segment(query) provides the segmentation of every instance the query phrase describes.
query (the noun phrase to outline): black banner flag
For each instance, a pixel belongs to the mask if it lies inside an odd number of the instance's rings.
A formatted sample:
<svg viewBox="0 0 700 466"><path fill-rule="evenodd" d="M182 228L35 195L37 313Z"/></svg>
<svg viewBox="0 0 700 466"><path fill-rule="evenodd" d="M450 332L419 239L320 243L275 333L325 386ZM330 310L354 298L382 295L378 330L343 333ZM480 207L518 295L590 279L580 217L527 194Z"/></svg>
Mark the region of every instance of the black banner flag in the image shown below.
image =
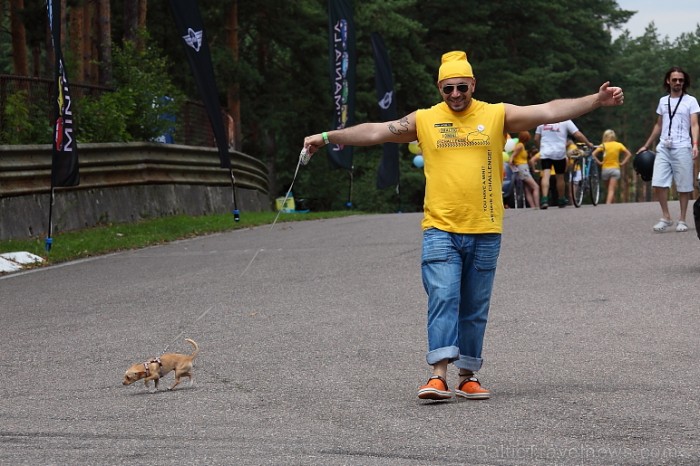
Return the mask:
<svg viewBox="0 0 700 466"><path fill-rule="evenodd" d="M382 38L378 33L371 33L371 39L376 71L375 75L376 93L382 121L392 121L398 118L394 92L393 80L391 66L388 54ZM383 148L383 153L378 170L377 179L377 188L381 189L399 184L399 146L395 143L384 143Z"/></svg>
<svg viewBox="0 0 700 466"><path fill-rule="evenodd" d="M51 187L64 187L75 186L79 184L79 165L77 147L73 132L73 119L72 102L61 47L61 1L47 0L47 10L55 58L53 119L52 123L53 129Z"/></svg>
<svg viewBox="0 0 700 466"><path fill-rule="evenodd" d="M352 0L329 0L329 36L330 58L330 74L332 86L334 113L332 129L341 129L354 124L356 73L356 50ZM335 144L331 144L327 148L330 161L335 167L340 168L353 169L353 147Z"/></svg>
<svg viewBox="0 0 700 466"><path fill-rule="evenodd" d="M171 9L176 25L177 31L186 49L188 60L210 120L219 153L221 168L231 168L230 158L228 152L228 143L222 116L221 107L218 98L218 92L215 81L211 55L199 8L196 0L170 0Z"/></svg>

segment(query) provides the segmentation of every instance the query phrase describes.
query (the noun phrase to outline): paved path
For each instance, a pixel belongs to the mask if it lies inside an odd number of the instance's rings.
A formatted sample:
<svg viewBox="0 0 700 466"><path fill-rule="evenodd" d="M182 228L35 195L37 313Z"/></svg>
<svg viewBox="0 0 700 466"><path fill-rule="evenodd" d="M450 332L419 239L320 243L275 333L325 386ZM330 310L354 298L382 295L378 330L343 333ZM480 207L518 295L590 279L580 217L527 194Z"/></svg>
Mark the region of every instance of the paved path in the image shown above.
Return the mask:
<svg viewBox="0 0 700 466"><path fill-rule="evenodd" d="M654 234L651 229L659 215L656 203L541 210L509 210L486 340L482 381L495 395L488 401L421 402L415 392L429 374L425 362L425 300L419 273L420 214L375 215L278 225L220 234L0 277L1 358L0 464L406 465L700 464L700 344L700 245L695 232ZM126 368L164 350L189 351L185 336L197 340L202 349L195 368L195 386L149 394L140 383L125 388L120 381Z"/></svg>

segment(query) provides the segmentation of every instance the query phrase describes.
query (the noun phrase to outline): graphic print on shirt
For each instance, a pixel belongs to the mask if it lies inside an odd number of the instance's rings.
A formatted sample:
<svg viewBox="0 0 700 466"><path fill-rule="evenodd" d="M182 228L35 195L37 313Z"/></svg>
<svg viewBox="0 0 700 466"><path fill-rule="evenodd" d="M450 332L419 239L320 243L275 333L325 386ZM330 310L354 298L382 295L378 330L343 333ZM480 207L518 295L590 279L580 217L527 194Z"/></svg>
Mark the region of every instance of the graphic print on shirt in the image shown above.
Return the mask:
<svg viewBox="0 0 700 466"><path fill-rule="evenodd" d="M437 142L437 148L456 148L463 147L486 146L490 145L490 136L484 133L485 127L480 124L474 130L464 129L453 125L453 123L438 123L434 125L440 133L441 137Z"/></svg>

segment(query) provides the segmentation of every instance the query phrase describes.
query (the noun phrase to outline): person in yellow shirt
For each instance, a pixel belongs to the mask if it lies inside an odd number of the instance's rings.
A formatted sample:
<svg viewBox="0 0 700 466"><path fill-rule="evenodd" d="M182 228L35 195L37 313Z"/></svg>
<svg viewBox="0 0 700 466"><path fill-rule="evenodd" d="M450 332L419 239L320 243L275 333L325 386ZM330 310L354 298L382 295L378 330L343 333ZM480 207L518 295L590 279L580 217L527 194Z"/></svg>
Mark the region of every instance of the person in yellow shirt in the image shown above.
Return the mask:
<svg viewBox="0 0 700 466"><path fill-rule="evenodd" d="M572 172L574 163L574 157L578 157L582 155L581 151L572 139L568 138L566 144L567 168L566 176L568 197L567 202L570 206L573 202L573 183L581 180L582 174L580 169L575 172Z"/></svg>
<svg viewBox="0 0 700 466"><path fill-rule="evenodd" d="M426 361L433 371L427 383L418 389L419 399L444 400L453 396L447 385L447 369L451 362L459 369L456 396L474 400L490 398L490 391L483 387L474 374L483 366L482 349L497 261L500 251L504 211L502 195L503 150L507 134L531 129L548 121L560 121L577 117L603 106L621 105L624 100L623 90L606 82L593 94L573 99L560 99L537 105L519 106L506 103L490 104L473 98L478 83L464 51L454 51L443 54L436 85L443 101L431 107L415 111L396 121L368 123L305 136L301 157L307 160L325 144L365 146L387 143L408 143L418 140L424 157L425 186L421 267L423 284L427 295L427 324L428 346Z"/></svg>
<svg viewBox="0 0 700 466"><path fill-rule="evenodd" d="M539 209L540 196L539 191L539 185L534 179L530 171L530 163L528 159L528 152L525 146L531 138L529 131L522 131L518 133L518 140L511 154L509 162L511 165L517 168L516 175L523 183L525 190L525 196L529 205L535 209Z"/></svg>
<svg viewBox="0 0 700 466"><path fill-rule="evenodd" d="M595 149L592 154L595 160L602 168L601 179L606 183L607 191L606 204L612 204L614 201L616 189L618 181L621 177L621 167L628 163L632 156L631 152L621 143L617 141L616 134L611 128L603 132L602 140L602 144ZM603 153L602 163L597 155ZM624 154L624 159L620 162L620 154Z"/></svg>

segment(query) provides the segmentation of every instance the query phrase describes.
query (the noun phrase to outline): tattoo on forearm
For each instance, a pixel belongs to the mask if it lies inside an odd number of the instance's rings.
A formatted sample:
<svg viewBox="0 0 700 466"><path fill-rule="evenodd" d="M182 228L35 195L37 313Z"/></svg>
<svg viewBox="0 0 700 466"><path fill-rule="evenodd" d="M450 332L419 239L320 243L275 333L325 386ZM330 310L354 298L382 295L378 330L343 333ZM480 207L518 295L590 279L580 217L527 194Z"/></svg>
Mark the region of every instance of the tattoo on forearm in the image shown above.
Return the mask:
<svg viewBox="0 0 700 466"><path fill-rule="evenodd" d="M388 123L388 128L393 134L400 135L408 131L408 119L409 118L405 117L396 122Z"/></svg>

